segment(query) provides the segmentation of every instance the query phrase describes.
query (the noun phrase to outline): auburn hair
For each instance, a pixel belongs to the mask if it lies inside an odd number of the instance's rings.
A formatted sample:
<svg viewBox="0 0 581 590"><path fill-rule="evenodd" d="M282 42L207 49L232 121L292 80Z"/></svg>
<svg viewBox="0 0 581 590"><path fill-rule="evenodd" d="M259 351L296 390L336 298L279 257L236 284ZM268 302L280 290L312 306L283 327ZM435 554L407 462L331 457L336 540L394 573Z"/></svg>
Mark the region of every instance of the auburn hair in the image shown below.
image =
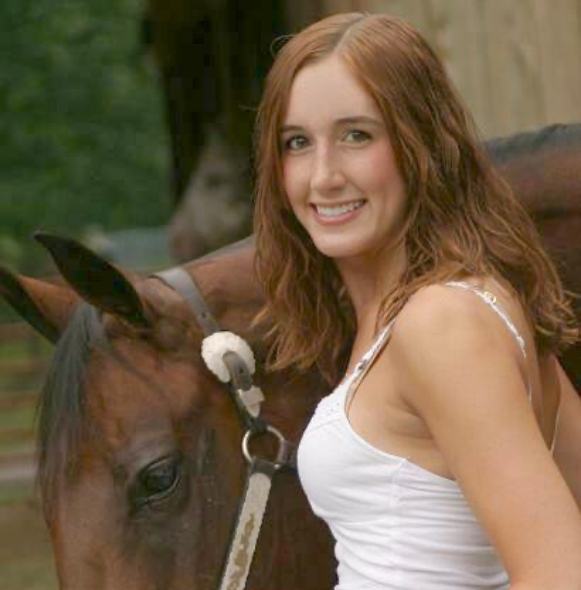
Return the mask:
<svg viewBox="0 0 581 590"><path fill-rule="evenodd" d="M408 204L404 232L407 261L400 283L383 298L376 328L393 318L412 294L425 285L470 276L491 276L509 281L532 325L538 350L558 352L576 341L575 317L554 266L544 250L533 222L507 185L495 171L483 151L472 122L450 82L438 57L418 32L398 18L383 14L336 14L315 23L287 41L280 50L267 77L257 117L255 133L255 198L256 270L267 300L255 322L266 322L270 353L267 364L270 369L317 367L332 383L342 371L356 329L353 309L333 260L321 254L292 212L284 191L280 134L293 81L300 69L334 54L339 57L375 101L383 117L407 191Z"/></svg>

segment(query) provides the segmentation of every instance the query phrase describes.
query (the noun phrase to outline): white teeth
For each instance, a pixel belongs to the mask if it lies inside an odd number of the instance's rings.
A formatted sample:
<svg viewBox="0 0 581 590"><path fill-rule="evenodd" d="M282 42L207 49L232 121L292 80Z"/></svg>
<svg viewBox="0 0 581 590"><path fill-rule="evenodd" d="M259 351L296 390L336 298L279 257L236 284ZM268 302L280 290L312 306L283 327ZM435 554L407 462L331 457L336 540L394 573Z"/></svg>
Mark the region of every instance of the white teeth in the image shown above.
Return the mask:
<svg viewBox="0 0 581 590"><path fill-rule="evenodd" d="M315 205L317 213L321 216L326 217L334 217L342 215L346 213L354 210L360 207L364 204L364 200L358 201L338 206L327 206Z"/></svg>

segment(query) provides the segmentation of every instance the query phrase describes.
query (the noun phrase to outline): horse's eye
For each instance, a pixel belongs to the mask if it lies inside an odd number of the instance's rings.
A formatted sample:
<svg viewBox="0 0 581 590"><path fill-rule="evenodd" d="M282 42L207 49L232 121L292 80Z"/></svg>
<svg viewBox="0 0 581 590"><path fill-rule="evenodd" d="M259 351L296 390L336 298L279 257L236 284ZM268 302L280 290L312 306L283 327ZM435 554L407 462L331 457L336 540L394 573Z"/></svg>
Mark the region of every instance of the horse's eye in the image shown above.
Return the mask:
<svg viewBox="0 0 581 590"><path fill-rule="evenodd" d="M171 456L162 459L150 464L141 471L138 476L138 481L134 495L135 499L139 505L152 502L163 499L174 491L180 479L181 469L180 460L178 456Z"/></svg>
<svg viewBox="0 0 581 590"><path fill-rule="evenodd" d="M173 462L168 461L150 468L141 476L141 486L144 492L149 496L158 494L167 491L175 483L177 476L177 465Z"/></svg>

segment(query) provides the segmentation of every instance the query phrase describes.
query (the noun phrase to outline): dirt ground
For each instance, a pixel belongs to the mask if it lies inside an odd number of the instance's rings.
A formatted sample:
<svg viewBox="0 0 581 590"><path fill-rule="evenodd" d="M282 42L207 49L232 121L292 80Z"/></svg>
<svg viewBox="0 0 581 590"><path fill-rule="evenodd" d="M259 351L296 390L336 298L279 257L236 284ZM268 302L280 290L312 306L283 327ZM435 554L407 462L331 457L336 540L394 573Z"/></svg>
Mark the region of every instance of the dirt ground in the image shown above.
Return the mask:
<svg viewBox="0 0 581 590"><path fill-rule="evenodd" d="M38 502L34 497L30 484L19 484L7 485L0 486L0 590L56 590L57 586L50 544Z"/></svg>

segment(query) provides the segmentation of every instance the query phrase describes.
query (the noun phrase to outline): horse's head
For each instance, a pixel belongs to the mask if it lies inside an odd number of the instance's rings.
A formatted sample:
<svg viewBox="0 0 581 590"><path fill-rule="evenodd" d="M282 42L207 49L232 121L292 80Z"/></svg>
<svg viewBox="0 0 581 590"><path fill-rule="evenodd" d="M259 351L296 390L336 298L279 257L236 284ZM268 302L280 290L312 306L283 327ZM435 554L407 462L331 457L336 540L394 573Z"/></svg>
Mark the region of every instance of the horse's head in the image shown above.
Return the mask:
<svg viewBox="0 0 581 590"><path fill-rule="evenodd" d="M59 285L0 272L0 291L27 321L56 344L55 356L41 397L39 439L39 473L46 518L51 531L61 588L104 589L210 589L217 583L244 478L245 464L239 448L243 430L225 388L206 368L200 356L202 334L192 312L182 298L156 278L139 279L127 275L73 241L43 235L39 238L51 253L66 282ZM193 274L222 328L239 333L252 344L258 357L257 381L265 393L264 416L295 442L324 387L317 375L264 375L260 370L260 333L249 326L261 300L252 276L253 248L249 244L194 263L186 269ZM277 475L248 587L265 589L329 587L331 579L328 535L310 513L293 473Z"/></svg>
<svg viewBox="0 0 581 590"><path fill-rule="evenodd" d="M178 206L173 214L168 228L170 250L179 261L189 260L220 247L246 235L251 231L252 212L249 199L245 198L249 192L247 166L247 161L244 150L228 144L221 124L206 127L206 140ZM203 214L200 214L199 203L204 203Z"/></svg>

